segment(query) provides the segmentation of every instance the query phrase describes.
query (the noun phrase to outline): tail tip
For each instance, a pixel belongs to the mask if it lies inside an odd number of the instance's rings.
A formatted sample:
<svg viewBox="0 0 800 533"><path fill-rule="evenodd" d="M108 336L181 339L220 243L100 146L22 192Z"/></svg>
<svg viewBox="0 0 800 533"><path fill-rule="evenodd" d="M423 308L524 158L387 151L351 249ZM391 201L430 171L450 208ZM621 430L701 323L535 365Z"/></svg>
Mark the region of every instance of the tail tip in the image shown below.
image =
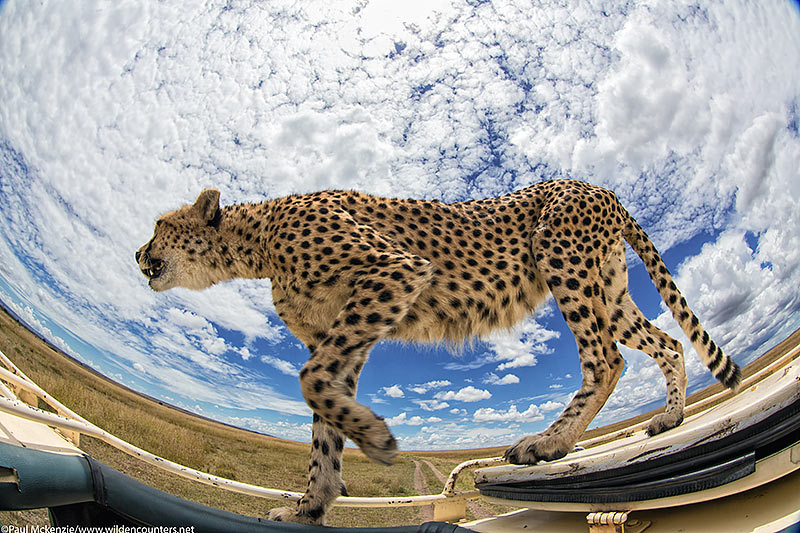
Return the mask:
<svg viewBox="0 0 800 533"><path fill-rule="evenodd" d="M741 385L742 378L741 371L738 365L731 360L730 363L730 368L724 377L722 375L720 380L725 387L730 389L736 393L740 389Z"/></svg>

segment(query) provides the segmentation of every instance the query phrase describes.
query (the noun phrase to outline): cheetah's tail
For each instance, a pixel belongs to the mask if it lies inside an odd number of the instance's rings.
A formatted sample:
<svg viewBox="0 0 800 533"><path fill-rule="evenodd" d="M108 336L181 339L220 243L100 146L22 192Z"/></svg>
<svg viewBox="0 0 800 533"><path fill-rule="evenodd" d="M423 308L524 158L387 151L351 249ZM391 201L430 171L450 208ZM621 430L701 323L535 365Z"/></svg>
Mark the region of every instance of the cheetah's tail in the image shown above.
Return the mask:
<svg viewBox="0 0 800 533"><path fill-rule="evenodd" d="M650 277L673 316L689 339L702 361L712 373L725 387L735 390L739 388L741 381L741 372L737 364L719 348L699 322L675 284L659 253L645 232L629 214L623 229L623 236L643 261Z"/></svg>

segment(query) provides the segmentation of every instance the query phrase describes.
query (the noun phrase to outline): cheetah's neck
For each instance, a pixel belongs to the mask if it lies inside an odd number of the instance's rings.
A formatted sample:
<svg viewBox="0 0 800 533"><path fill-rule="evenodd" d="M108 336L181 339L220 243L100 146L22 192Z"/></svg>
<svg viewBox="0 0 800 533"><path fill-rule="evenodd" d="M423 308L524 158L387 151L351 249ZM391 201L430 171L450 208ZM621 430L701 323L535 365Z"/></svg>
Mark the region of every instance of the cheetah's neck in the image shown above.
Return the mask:
<svg viewBox="0 0 800 533"><path fill-rule="evenodd" d="M218 240L213 244L212 267L219 272L220 282L238 278L256 279L272 277L268 251L266 245L271 203L266 202L259 204L243 204L227 206L220 209Z"/></svg>

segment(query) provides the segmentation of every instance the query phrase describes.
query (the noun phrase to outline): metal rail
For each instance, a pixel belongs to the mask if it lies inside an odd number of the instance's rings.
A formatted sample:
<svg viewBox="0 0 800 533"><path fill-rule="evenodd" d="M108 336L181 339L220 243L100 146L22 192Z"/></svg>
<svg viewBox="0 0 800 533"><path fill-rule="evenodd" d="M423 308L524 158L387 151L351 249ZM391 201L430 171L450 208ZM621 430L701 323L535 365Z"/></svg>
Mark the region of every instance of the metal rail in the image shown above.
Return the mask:
<svg viewBox="0 0 800 533"><path fill-rule="evenodd" d="M56 400L23 373L0 350L0 360L9 370L0 367L0 380L7 382L16 390L23 390L40 398L58 413L52 413L31 406L16 398L0 395L0 411L62 430L90 436L103 441L117 449L158 468L197 482L241 494L276 500L296 501L303 497L302 493L262 487L219 477L178 464L141 449L109 433L83 418ZM451 507L450 503L461 504L467 499L480 497L478 490L456 493L455 486L458 476L464 469L503 462L502 457L467 461L460 464L452 471L441 493L427 495L403 497L358 497L340 496L333 505L349 507L381 507L439 505ZM448 516L450 512L444 511L442 517Z"/></svg>

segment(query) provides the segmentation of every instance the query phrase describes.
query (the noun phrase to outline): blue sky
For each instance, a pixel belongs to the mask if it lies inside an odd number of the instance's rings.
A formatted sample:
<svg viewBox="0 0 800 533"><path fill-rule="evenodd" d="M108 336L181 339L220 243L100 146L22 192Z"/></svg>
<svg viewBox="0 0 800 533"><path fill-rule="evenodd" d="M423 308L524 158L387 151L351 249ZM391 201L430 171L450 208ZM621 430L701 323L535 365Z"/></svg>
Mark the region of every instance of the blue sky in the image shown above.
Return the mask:
<svg viewBox="0 0 800 533"><path fill-rule="evenodd" d="M449 2L269 2L43 2L7 0L0 15L0 299L32 327L73 356L126 385L204 415L286 438L308 440L311 414L300 396L296 375L308 355L275 315L267 281L235 281L201 292L152 293L133 262L133 252L151 236L154 219L212 186L221 190L223 203L254 201L327 188L350 188L381 195L458 201L500 195L544 179L574 177L612 188L656 242L687 300L720 345L743 365L800 325L800 171L800 73L800 18L793 2L708 1L701 10L690 2L653 2L632 7L626 2ZM359 384L359 399L389 420L404 449L457 448L510 444L521 434L542 430L558 413L580 384L575 343L550 302L516 329L481 339L456 356L438 348L384 343L375 348ZM625 350L628 370L595 424L611 422L662 405L665 391L659 369L643 355ZM676 338L683 339L637 259L631 256L631 293L646 315ZM691 391L713 380L685 342Z"/></svg>

